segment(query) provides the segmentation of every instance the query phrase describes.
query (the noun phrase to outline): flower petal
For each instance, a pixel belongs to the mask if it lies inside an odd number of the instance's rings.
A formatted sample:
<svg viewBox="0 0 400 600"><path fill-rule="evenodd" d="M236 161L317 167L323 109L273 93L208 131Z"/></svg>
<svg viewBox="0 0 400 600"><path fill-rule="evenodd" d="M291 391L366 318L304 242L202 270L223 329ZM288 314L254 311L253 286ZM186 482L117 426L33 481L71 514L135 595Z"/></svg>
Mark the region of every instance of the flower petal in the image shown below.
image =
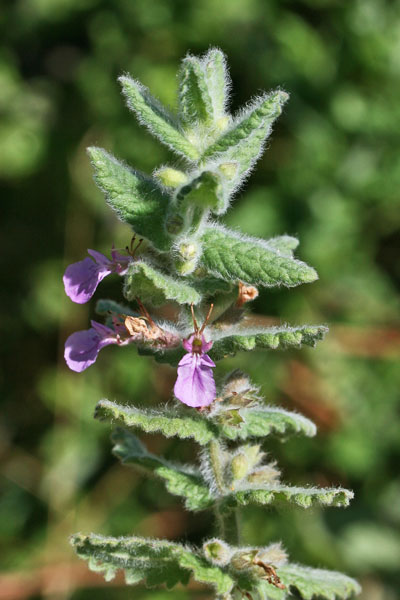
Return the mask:
<svg viewBox="0 0 400 600"><path fill-rule="evenodd" d="M73 301L80 304L86 303L93 295L98 285L103 278L108 275L111 271L108 267L98 265L89 258L83 260L72 264L68 266L64 274L63 279L66 294Z"/></svg>
<svg viewBox="0 0 400 600"><path fill-rule="evenodd" d="M75 332L69 336L65 344L65 348L64 357L67 364L70 369L77 372L81 372L90 366L96 361L99 352L104 346L115 343L117 341L111 337L105 338L101 337L95 329L91 329Z"/></svg>
<svg viewBox="0 0 400 600"><path fill-rule="evenodd" d="M98 265L103 266L109 266L111 263L110 259L109 259L103 254L96 250L90 249L86 250L90 256L91 255L98 264Z"/></svg>
<svg viewBox="0 0 400 600"><path fill-rule="evenodd" d="M180 401L189 406L194 407L202 407L207 406L212 403L216 396L216 388L212 370L215 365L209 357L192 354L188 354L183 357L178 366L178 374L174 389L174 394Z"/></svg>

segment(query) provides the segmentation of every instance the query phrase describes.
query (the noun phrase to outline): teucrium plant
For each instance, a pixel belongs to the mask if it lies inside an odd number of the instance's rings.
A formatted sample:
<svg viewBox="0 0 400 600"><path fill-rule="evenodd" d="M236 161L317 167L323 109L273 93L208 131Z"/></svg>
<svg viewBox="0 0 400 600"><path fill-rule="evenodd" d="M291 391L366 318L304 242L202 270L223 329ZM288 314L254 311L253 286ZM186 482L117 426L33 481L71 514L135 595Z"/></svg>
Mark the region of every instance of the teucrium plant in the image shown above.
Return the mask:
<svg viewBox="0 0 400 600"><path fill-rule="evenodd" d="M238 508L248 504L269 505L288 501L305 508L315 505L347 506L353 493L341 488L292 487L282 482L277 464L267 458L262 446L268 435L304 434L311 437L317 432L313 423L301 415L266 404L255 387L243 372L232 372L218 388L214 382L215 363L242 350L274 349L315 345L328 330L323 325L279 326L253 325L243 306L257 296L259 287L294 286L316 280L316 271L293 256L299 241L286 235L263 241L226 228L215 219L227 211L233 194L238 190L262 152L274 122L289 96L280 90L254 98L238 115L230 116L227 106L230 83L223 54L215 48L202 57L186 56L179 73L179 110L176 116L163 107L142 84L125 75L119 79L127 102L139 121L181 158L180 167L161 166L150 177L129 167L100 148L88 148L98 186L104 191L108 204L132 229L136 239L124 253L111 249L111 259L92 249L85 259L68 267L64 276L65 292L77 303L87 302L104 276L115 272L124 278L123 293L128 305L105 299L98 301L97 312L105 317L105 324L93 321L90 329L72 334L66 342L65 359L72 370L81 371L93 364L99 351L108 344L136 344L140 352L178 368L174 407L147 410L103 400L97 404L95 417L120 424L113 434L114 453L122 462L147 471L163 480L169 492L181 498L189 511L214 510L218 535L197 548L162 540L133 537L114 538L93 534L75 534L71 541L79 556L88 560L89 567L111 580L119 569L124 571L127 584L144 581L148 586L186 584L191 577L214 588L217 598L287 599L291 597L336 599L353 597L360 589L353 579L338 573L291 564L279 542L263 547L242 546L238 531ZM131 430L195 440L201 447L197 466L172 463L147 451ZM176 319L170 322L157 318L157 308L169 303L175 308Z"/></svg>

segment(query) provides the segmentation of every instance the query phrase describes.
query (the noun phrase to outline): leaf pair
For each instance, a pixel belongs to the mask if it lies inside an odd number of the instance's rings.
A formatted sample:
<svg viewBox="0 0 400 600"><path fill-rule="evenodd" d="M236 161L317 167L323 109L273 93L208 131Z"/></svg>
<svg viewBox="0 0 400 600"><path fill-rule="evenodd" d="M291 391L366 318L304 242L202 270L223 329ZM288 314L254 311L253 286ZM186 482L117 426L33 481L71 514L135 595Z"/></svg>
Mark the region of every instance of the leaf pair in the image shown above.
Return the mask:
<svg viewBox="0 0 400 600"><path fill-rule="evenodd" d="M275 570L285 589L278 589L265 580L247 574L228 565L224 567L212 565L198 550L175 543L156 539L152 540L138 537L115 538L96 535L75 534L71 539L71 543L78 555L88 561L90 569L103 574L107 581L113 579L119 570L124 571L126 584L134 584L144 581L148 587L166 585L169 589L178 583L187 584L191 575L194 580L214 588L215 592L226 600L240 597L244 600L250 592L254 600L285 600L294 593L304 600L347 600L360 592L360 587L356 581L337 572L310 568L295 564L284 564ZM231 548L232 552L248 551L249 549Z"/></svg>
<svg viewBox="0 0 400 600"><path fill-rule="evenodd" d="M261 485L244 483L242 487L231 493L227 488L222 495L215 495L210 491L209 486L199 471L179 464L166 461L148 452L137 438L125 430L117 429L113 434L112 438L115 444L113 451L123 463L138 466L147 470L163 480L170 493L184 498L186 509L194 511L199 511L210 508L218 503L222 512L227 512L240 505L255 504L266 505L289 501L294 503L301 507L306 508L314 504L330 506L347 506L353 496L352 492L338 488L325 489L292 487L274 483Z"/></svg>
<svg viewBox="0 0 400 600"><path fill-rule="evenodd" d="M227 411L220 411L208 418L199 414L194 414L183 407L178 409L171 407L159 411L119 405L107 400L101 400L96 407L95 417L101 420L115 421L126 427L131 427L149 433L160 433L167 437L177 437L181 439L192 439L203 446L207 444L213 439L220 437L229 440L244 440L264 437L271 434L285 435L301 433L310 437L315 435L316 427L310 420L296 413L287 411L278 407L257 406L253 407L231 409ZM237 425L231 412L236 410L241 419Z"/></svg>

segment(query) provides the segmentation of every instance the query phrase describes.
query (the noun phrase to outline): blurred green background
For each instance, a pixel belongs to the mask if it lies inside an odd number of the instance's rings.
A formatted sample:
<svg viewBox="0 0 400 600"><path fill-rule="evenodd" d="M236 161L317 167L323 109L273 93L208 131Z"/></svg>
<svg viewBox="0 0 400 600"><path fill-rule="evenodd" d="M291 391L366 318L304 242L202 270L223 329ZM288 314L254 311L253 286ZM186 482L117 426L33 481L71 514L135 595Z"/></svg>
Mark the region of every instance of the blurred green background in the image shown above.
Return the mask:
<svg viewBox="0 0 400 600"><path fill-rule="evenodd" d="M299 256L317 268L321 281L292 290L264 291L253 306L259 313L296 323L329 323L332 332L317 349L282 353L256 353L227 360L217 370L218 377L234 367L246 368L271 402L298 410L317 421L320 433L315 440L268 441L267 447L278 460L287 482L342 485L354 489L357 496L348 510L246 510L243 514L243 530L248 544L264 544L281 538L294 561L345 571L363 582L363 600L396 600L400 593L400 418L400 326L399 303L400 267L400 3L388 0L193 0L5 0L0 18L3 42L0 54L0 168L4 214L0 226L2 245L2 399L0 443L2 469L0 511L1 556L0 599L76 600L146 598L165 600L171 593L124 587L121 579L107 585L74 557L66 539L72 531L151 535L196 542L213 533L209 515L191 516L159 485L122 466L110 455L110 426L92 420L94 406L101 397L148 406L169 400L174 379L173 369L160 367L131 348L106 348L93 368L80 375L67 370L62 357L64 340L73 331L86 328L94 305L75 306L64 295L61 278L66 264L83 258L88 247L108 252L112 242L123 247L130 239L128 229L116 221L93 184L85 147L95 142L145 172L175 159L139 126L125 108L116 79L125 70L141 80L164 102L174 106L178 63L187 51L199 54L216 45L227 54L233 80L233 110L261 90L280 86L291 94L265 154L225 221L249 233L265 237L286 233L300 236ZM195 447L154 436L147 439L151 450L192 461ZM119 297L119 278L108 278L95 297ZM211 597L198 585L172 592L177 599Z"/></svg>

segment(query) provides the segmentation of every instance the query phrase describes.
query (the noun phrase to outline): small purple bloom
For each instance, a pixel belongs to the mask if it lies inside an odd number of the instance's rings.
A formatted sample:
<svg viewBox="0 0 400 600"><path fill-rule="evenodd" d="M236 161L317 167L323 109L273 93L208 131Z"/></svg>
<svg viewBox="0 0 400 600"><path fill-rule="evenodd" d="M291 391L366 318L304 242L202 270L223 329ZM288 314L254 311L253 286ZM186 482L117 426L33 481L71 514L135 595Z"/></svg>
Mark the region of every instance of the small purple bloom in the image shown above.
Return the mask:
<svg viewBox="0 0 400 600"><path fill-rule="evenodd" d="M206 342L203 335L199 336L193 333L189 338L183 341L183 346L188 352L181 360L178 365L178 374L174 389L174 394L180 401L189 406L194 407L203 407L207 406L213 402L216 396L216 388L212 370L216 365L206 353L213 346L212 342Z"/></svg>
<svg viewBox="0 0 400 600"><path fill-rule="evenodd" d="M97 251L89 249L88 252L92 257L94 261L87 257L83 260L72 264L67 267L63 277L65 291L72 301L81 304L88 302L93 295L98 285L105 277L111 273L116 273L120 275L124 275L133 257L122 255L113 248L111 252L112 258L111 260L101 253Z"/></svg>
<svg viewBox="0 0 400 600"><path fill-rule="evenodd" d="M74 371L81 372L90 366L96 361L99 351L104 347L111 344L117 344L124 345L130 341L126 338L121 338L119 331L126 330L122 323L116 325L115 329L111 328L92 320L91 323L92 327L88 330L78 331L70 335L65 344L64 358L69 368Z"/></svg>

